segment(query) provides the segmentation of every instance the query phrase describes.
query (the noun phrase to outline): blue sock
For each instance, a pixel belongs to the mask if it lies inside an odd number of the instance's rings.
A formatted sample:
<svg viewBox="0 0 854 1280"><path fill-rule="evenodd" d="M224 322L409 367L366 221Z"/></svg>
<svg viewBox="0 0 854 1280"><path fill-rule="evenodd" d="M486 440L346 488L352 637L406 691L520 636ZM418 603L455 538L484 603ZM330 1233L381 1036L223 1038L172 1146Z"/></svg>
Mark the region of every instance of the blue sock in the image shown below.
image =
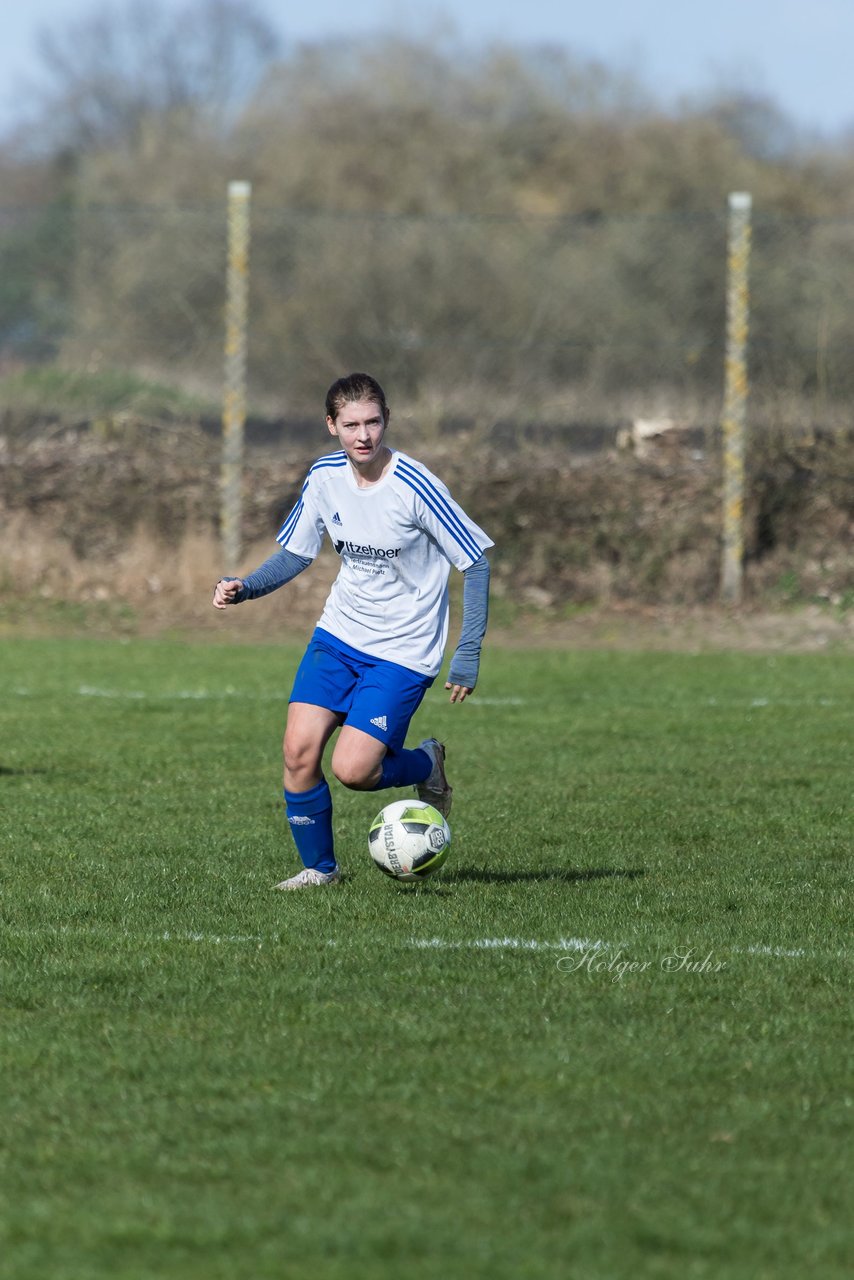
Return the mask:
<svg viewBox="0 0 854 1280"><path fill-rule="evenodd" d="M379 790L410 785L415 785L424 781L432 771L433 763L429 755L422 748L408 749L393 753L387 753L382 762L382 775L373 790Z"/></svg>
<svg viewBox="0 0 854 1280"><path fill-rule="evenodd" d="M284 790L287 819L299 854L305 866L328 874L336 868L332 827L332 798L327 782L324 777L317 785L308 791L299 794Z"/></svg>

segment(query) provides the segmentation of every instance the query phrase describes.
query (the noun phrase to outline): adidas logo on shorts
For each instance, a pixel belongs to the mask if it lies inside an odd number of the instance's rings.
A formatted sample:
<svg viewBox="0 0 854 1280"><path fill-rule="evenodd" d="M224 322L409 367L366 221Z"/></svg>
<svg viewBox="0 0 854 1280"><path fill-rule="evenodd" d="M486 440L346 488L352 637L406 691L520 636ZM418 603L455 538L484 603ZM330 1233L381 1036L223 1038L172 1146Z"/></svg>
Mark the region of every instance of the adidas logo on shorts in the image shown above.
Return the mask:
<svg viewBox="0 0 854 1280"><path fill-rule="evenodd" d="M371 717L370 723L385 732L387 731L387 717L384 715L372 718Z"/></svg>

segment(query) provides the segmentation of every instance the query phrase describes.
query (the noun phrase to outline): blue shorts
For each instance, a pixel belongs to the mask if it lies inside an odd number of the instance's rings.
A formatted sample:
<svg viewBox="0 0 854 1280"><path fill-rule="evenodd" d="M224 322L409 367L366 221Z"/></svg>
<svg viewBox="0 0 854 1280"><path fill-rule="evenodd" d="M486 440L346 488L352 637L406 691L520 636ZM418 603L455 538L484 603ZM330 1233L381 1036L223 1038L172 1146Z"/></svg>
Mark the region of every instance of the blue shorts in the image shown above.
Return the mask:
<svg viewBox="0 0 854 1280"><path fill-rule="evenodd" d="M349 646L321 628L316 628L295 676L289 701L321 706L342 717L342 723L358 729L383 742L392 754L402 749L411 720L433 680L395 663L375 658Z"/></svg>

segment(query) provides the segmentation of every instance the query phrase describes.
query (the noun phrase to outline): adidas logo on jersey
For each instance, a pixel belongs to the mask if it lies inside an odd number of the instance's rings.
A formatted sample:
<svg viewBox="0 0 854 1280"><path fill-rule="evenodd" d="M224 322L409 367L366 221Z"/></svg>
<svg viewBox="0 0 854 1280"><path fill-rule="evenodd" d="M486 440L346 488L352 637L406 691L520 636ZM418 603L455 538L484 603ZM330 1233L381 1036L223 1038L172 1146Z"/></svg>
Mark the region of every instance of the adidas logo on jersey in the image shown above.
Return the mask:
<svg viewBox="0 0 854 1280"><path fill-rule="evenodd" d="M331 519L331 523L337 525L343 525L339 514L336 510Z"/></svg>
<svg viewBox="0 0 854 1280"><path fill-rule="evenodd" d="M373 718L371 718L370 723L385 732L387 731L387 717L384 715Z"/></svg>

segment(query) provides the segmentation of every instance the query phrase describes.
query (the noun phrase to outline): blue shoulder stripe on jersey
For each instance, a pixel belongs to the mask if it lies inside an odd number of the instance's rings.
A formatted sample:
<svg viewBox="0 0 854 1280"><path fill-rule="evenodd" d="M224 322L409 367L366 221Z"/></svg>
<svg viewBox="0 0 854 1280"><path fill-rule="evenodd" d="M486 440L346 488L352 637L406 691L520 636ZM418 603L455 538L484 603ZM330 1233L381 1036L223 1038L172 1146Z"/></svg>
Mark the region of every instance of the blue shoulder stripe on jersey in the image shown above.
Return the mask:
<svg viewBox="0 0 854 1280"><path fill-rule="evenodd" d="M290 512L278 534L276 540L280 545L285 546L289 538L292 534L302 512L304 505L301 497Z"/></svg>
<svg viewBox="0 0 854 1280"><path fill-rule="evenodd" d="M422 497L426 504L445 528L473 560L479 559L483 552L473 537L440 492L421 474L410 470L403 472L398 468L401 478Z"/></svg>
<svg viewBox="0 0 854 1280"><path fill-rule="evenodd" d="M295 527L304 508L303 497L309 484L310 478L313 472L319 469L330 467L340 467L347 464L347 456L342 450L333 454L324 456L319 459L310 467L302 488L300 498L290 512L276 537L276 541L281 545L285 546Z"/></svg>
<svg viewBox="0 0 854 1280"><path fill-rule="evenodd" d="M347 456L343 450L320 458L309 468L308 477L316 470L328 467L340 467L346 465L347 461Z"/></svg>
<svg viewBox="0 0 854 1280"><path fill-rule="evenodd" d="M445 528L473 560L479 559L483 552L472 535L463 524L444 496L425 475L401 460L398 464L396 474L420 496Z"/></svg>

